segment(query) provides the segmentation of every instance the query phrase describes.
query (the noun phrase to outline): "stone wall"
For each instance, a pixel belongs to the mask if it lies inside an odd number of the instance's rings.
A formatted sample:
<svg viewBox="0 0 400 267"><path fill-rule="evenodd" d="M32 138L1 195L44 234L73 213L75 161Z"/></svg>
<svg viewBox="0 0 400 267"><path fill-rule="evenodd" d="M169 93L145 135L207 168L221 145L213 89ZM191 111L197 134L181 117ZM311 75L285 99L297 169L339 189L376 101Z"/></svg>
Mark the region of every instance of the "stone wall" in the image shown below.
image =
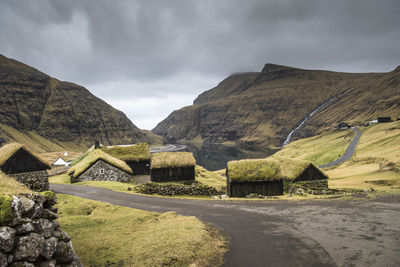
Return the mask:
<svg viewBox="0 0 400 267"><path fill-rule="evenodd" d="M299 193L304 194L304 193L313 194L326 194L328 189L328 182L327 178L322 180L318 180L302 181L298 182L284 181L284 191L290 194L295 194Z"/></svg>
<svg viewBox="0 0 400 267"><path fill-rule="evenodd" d="M17 267L21 266L30 267L38 266L43 267L59 266L62 267L81 267L82 265L73 248L70 238L67 233L62 231L57 220L57 210L54 206L56 199L55 195L48 190L44 195L36 194L22 194L18 196L0 196L0 206L2 210L0 218L0 267L12 266Z"/></svg>
<svg viewBox="0 0 400 267"><path fill-rule="evenodd" d="M71 183L85 181L108 181L129 182L133 176L127 172L113 166L103 160L99 160L90 167L83 173L77 177L71 176ZM101 171L102 170L105 172L101 173Z"/></svg>
<svg viewBox="0 0 400 267"><path fill-rule="evenodd" d="M47 171L39 171L35 172L29 172L13 174L9 174L9 176L13 177L18 181L24 184L30 189L36 191L44 191L49 190L48 174Z"/></svg>

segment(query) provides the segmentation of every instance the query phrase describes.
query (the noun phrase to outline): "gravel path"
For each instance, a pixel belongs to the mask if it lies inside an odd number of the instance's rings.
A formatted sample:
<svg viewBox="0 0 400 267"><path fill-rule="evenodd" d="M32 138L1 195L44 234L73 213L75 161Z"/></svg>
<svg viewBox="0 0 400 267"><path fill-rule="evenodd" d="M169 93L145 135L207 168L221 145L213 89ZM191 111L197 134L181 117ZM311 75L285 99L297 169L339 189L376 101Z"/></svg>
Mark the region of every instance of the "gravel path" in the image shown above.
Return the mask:
<svg viewBox="0 0 400 267"><path fill-rule="evenodd" d="M153 197L117 192L111 190L85 186L57 184L51 184L50 188L57 193L64 193L123 206L158 212L175 211L180 214L185 215L195 216L204 221L211 222L229 236L230 249L225 258L225 266L400 266L400 198L398 197L388 199L382 198L375 202L369 201L337 201L333 200L295 201L268 201L254 202L238 201L188 200Z"/></svg>
<svg viewBox="0 0 400 267"><path fill-rule="evenodd" d="M331 167L337 165L344 163L346 161L351 158L355 151L357 145L360 139L362 133L359 129L355 129L355 131L356 135L348 146L344 154L338 159L332 162L318 166L321 168Z"/></svg>

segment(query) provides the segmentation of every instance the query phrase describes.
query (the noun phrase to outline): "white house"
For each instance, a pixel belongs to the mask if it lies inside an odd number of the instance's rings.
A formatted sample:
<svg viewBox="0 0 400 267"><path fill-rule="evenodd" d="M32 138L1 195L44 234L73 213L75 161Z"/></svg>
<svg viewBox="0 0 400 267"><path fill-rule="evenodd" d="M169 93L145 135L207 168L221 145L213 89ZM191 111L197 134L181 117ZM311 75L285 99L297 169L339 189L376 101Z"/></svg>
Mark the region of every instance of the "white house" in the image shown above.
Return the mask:
<svg viewBox="0 0 400 267"><path fill-rule="evenodd" d="M71 161L67 161L69 162L65 161L62 157L60 157L51 165L58 166L69 166L71 163Z"/></svg>

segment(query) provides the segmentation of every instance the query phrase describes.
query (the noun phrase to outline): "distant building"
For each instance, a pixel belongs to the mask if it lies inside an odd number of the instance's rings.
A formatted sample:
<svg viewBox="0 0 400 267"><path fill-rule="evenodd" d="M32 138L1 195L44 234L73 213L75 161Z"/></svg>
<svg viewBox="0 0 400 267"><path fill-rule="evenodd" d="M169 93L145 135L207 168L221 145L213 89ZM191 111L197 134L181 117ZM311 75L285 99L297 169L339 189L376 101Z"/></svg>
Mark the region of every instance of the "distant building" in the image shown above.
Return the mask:
<svg viewBox="0 0 400 267"><path fill-rule="evenodd" d="M59 157L56 161L51 164L56 167L65 166L70 166L71 162L72 161L67 161L61 157Z"/></svg>
<svg viewBox="0 0 400 267"><path fill-rule="evenodd" d="M24 184L29 188L36 191L44 191L49 189L48 176L47 170L51 168L47 163L34 153L29 150L21 144L12 143L3 146L0 150L0 169L6 174L14 178L20 182Z"/></svg>
<svg viewBox="0 0 400 267"><path fill-rule="evenodd" d="M337 128L342 130L349 129L352 127L348 124L344 122L342 122L338 124Z"/></svg>
<svg viewBox="0 0 400 267"><path fill-rule="evenodd" d="M391 117L378 117L377 119L378 123L384 123L391 122L391 120L392 122Z"/></svg>

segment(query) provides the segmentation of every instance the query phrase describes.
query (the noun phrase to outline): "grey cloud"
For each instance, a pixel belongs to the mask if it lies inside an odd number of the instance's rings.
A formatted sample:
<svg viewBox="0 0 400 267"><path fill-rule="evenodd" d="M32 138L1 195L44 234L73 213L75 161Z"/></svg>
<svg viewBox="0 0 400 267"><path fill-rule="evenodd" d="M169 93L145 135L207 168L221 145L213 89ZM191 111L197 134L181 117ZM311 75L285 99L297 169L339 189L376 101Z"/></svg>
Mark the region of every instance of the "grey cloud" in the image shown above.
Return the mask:
<svg viewBox="0 0 400 267"><path fill-rule="evenodd" d="M149 96L161 98L168 94L177 93L197 94L209 88L201 87L215 80L214 85L231 73L246 71L259 71L265 63L269 62L306 68L356 72L375 71L390 71L400 64L400 29L398 25L400 10L400 0L251 0L247 1L239 0L122 0L118 1L100 0L1 0L0 5L0 53L24 62L58 78L95 88L94 93L100 97L115 94L143 97ZM199 77L203 77L208 83L201 83ZM126 81L126 85L116 85Z"/></svg>

